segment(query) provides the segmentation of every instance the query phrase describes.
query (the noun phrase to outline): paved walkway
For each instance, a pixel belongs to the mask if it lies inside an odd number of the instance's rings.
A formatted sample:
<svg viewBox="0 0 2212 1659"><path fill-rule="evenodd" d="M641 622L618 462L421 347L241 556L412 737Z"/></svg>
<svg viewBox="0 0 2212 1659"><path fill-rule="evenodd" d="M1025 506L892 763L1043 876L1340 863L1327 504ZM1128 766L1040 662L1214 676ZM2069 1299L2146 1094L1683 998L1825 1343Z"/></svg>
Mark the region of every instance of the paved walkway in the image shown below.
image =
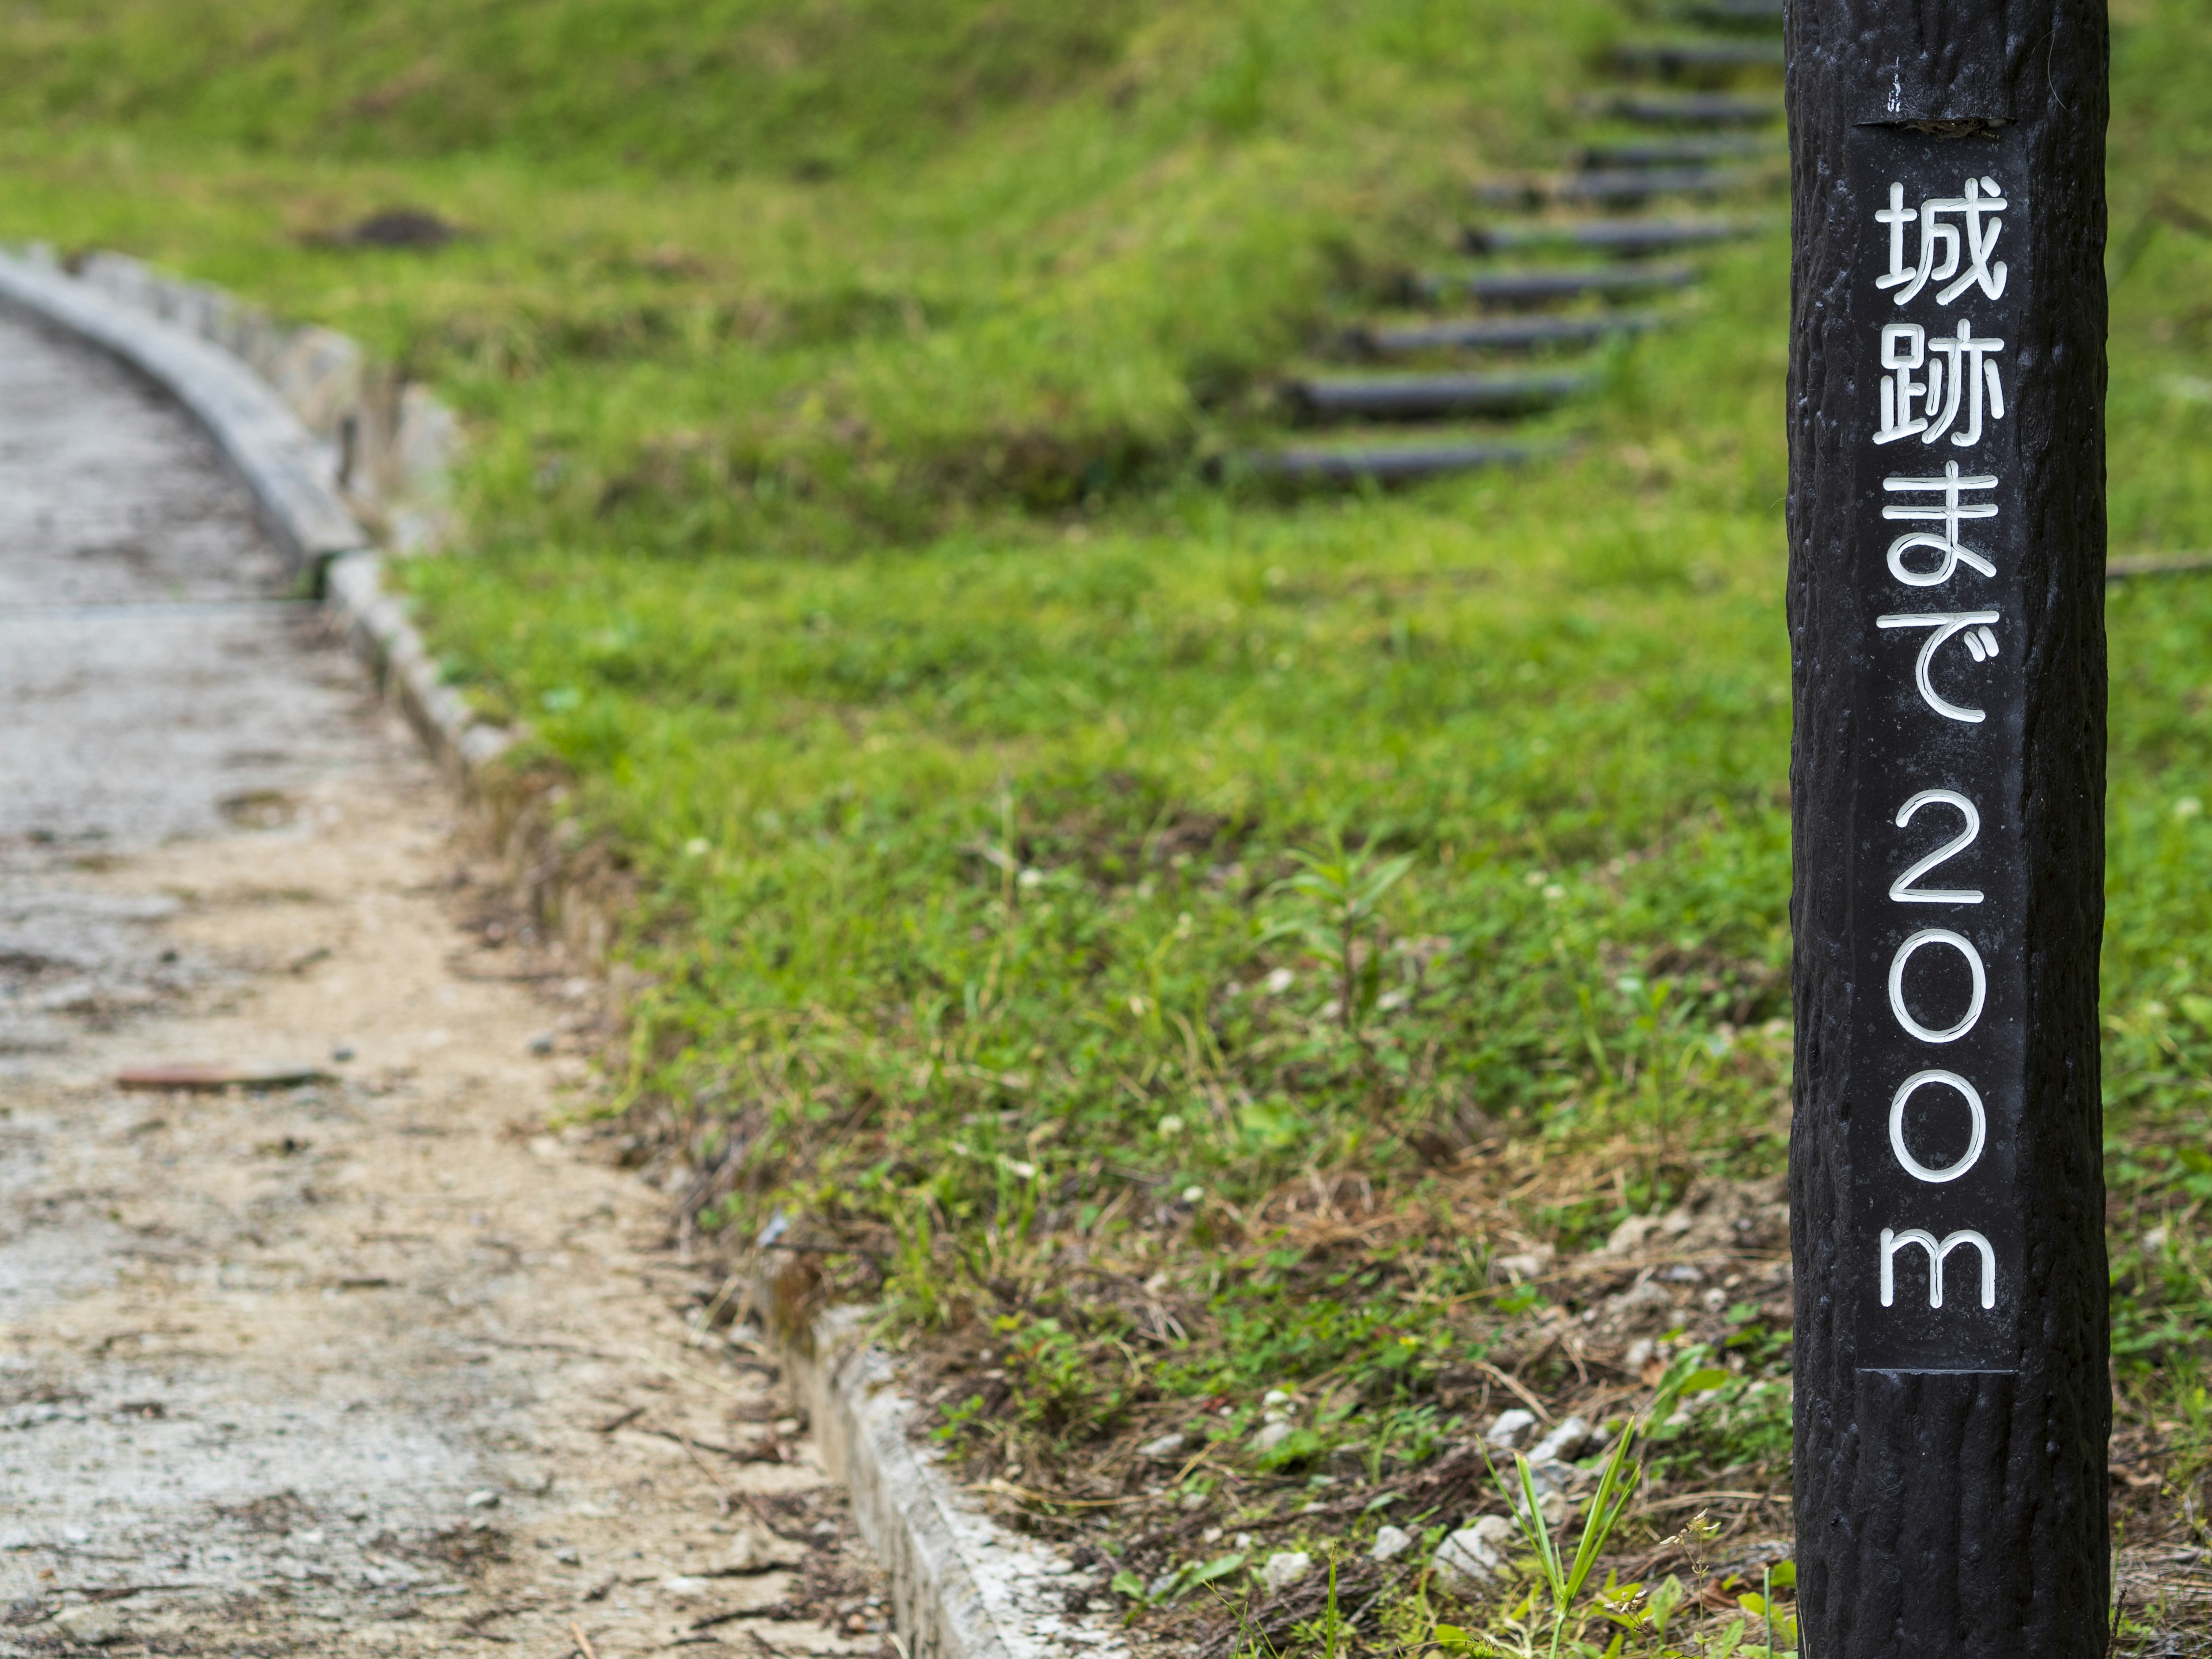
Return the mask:
<svg viewBox="0 0 2212 1659"><path fill-rule="evenodd" d="M526 938L488 872L473 866L437 780L307 607L280 599L282 569L206 443L185 419L112 365L0 321L0 1654L54 1653L72 1644L164 1655L417 1654L511 1644L537 1655L640 1655L678 1643L746 1652L883 1652L872 1571L763 1367L717 1338L690 1343L685 1318L709 1284L661 1247L662 1200L582 1127L546 1127L581 1102L593 988ZM125 1091L124 1070L181 1060L311 1069L323 1076L288 1089Z"/></svg>

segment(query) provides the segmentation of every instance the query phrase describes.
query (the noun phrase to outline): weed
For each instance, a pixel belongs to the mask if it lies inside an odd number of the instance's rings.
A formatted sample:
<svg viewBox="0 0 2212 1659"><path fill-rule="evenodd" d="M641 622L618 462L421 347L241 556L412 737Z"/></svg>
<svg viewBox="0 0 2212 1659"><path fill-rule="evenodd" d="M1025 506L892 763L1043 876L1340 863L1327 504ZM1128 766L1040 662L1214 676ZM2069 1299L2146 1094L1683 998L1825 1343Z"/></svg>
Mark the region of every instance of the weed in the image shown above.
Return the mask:
<svg viewBox="0 0 2212 1659"><path fill-rule="evenodd" d="M1627 1516L1645 1470L1629 1457L1648 1419L1667 1413L1680 1399L1717 1388L1726 1381L1726 1373L1706 1365L1707 1351L1694 1346L1674 1358L1657 1383L1644 1420L1632 1419L1621 1427L1601 1467L1595 1488L1585 1504L1582 1533L1571 1559L1565 1556L1543 1510L1544 1492L1525 1454L1514 1451L1511 1481L1494 1468L1492 1475L1531 1549L1549 1603L1550 1631L1547 1659L1559 1659L1571 1626L1580 1631L1595 1616L1620 1623L1633 1599L1609 1577L1588 1603L1583 1595L1607 1545ZM1589 1650L1578 1640L1570 1651L1578 1655Z"/></svg>
<svg viewBox="0 0 2212 1659"><path fill-rule="evenodd" d="M1370 847L1348 852L1340 833L1324 853L1292 848L1290 856L1301 868L1275 890L1286 900L1281 915L1261 933L1261 943L1288 937L1302 939L1316 957L1335 965L1338 1016L1346 1036L1361 1042L1381 996L1384 961L1378 915L1382 901L1414 866L1411 854L1378 860Z"/></svg>

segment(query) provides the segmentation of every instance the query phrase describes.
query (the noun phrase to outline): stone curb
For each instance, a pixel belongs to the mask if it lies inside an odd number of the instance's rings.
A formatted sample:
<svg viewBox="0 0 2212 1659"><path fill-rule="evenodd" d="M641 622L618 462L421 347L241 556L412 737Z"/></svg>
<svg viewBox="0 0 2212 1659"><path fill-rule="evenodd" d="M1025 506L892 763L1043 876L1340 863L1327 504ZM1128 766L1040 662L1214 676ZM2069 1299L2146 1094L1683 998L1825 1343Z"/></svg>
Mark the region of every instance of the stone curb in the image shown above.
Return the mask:
<svg viewBox="0 0 2212 1659"><path fill-rule="evenodd" d="M1069 1610L1104 1589L1099 1573L1078 1571L1060 1551L1003 1528L962 1495L935 1456L915 1443L916 1406L900 1391L892 1357L867 1340L870 1310L847 1306L796 1319L778 1307L789 1300L777 1280L763 1274L755 1278L750 1300L808 1419L830 1474L848 1486L857 1525L890 1577L905 1659L1127 1659L1128 1645L1112 1618Z"/></svg>
<svg viewBox="0 0 2212 1659"><path fill-rule="evenodd" d="M810 1316L779 1316L776 1285L760 1279L752 1298L812 1425L830 1475L848 1487L860 1529L890 1577L904 1659L1127 1659L1128 1647L1111 1617L1068 1611L1071 1593L1099 1591L1097 1573L1079 1573L1060 1552L1000 1527L961 1492L912 1435L916 1407L899 1392L892 1358L867 1340L867 1312L842 1307ZM43 259L0 253L0 305L99 347L166 389L202 422L250 491L267 532L319 591L347 640L466 794L491 797L489 766L514 741L512 733L478 720L460 695L442 684L422 639L380 581L382 559L329 478L331 469L295 410L231 349L156 313ZM176 292L201 296L216 324L244 313L227 295L173 283Z"/></svg>
<svg viewBox="0 0 2212 1659"><path fill-rule="evenodd" d="M173 394L202 424L252 496L259 520L307 585L318 589L347 639L441 761L465 785L477 784L483 768L511 744L513 734L480 720L459 694L440 683L434 664L398 602L384 592L379 580L381 562L365 532L327 479L313 438L284 399L228 350L127 304L45 262L0 253L0 304L103 349Z"/></svg>
<svg viewBox="0 0 2212 1659"><path fill-rule="evenodd" d="M320 474L312 441L279 396L228 353L204 341L122 306L85 283L27 260L0 255L0 301L94 345L151 379L179 399L210 434L251 493L265 530L300 570L312 572L333 557L367 548L369 539Z"/></svg>

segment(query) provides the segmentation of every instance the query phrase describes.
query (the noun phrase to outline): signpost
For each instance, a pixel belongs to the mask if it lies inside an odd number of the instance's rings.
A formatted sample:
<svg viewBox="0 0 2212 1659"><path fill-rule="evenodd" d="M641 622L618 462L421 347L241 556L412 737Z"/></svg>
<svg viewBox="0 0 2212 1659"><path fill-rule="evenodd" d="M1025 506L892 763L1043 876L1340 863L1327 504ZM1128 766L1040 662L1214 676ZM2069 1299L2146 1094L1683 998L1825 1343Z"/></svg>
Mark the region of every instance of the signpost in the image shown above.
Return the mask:
<svg viewBox="0 0 2212 1659"><path fill-rule="evenodd" d="M1794 209L1789 619L1793 638L1796 1066L1791 1182L1796 1308L1795 1470L1801 1620L1806 1659L2091 1659L2105 1651L2109 1576L2105 1500L2109 1408L2097 1006L2102 904L2106 17L2101 0L1790 0L1787 22Z"/></svg>

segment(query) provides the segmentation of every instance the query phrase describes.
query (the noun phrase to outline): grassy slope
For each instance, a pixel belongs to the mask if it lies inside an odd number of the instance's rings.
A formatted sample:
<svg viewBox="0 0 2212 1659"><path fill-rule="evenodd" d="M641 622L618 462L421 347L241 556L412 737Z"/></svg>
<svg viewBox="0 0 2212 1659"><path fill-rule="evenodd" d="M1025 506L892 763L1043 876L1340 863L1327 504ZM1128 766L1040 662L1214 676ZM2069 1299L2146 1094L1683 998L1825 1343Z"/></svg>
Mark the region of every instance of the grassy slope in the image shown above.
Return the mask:
<svg viewBox="0 0 2212 1659"><path fill-rule="evenodd" d="M0 230L130 246L352 331L439 380L476 422L475 554L414 575L454 674L574 769L577 812L634 861L647 902L633 953L655 978L638 1012L629 1087L712 1156L740 1144L705 1223L743 1230L783 1205L878 1251L915 1326L996 1314L1027 1407L969 1437L975 1450L1073 1462L1151 1396L1230 1399L1238 1431L1278 1381L1349 1402L1322 1437L1419 1447L1449 1412L1435 1379L1498 1339L1482 1252L1399 1228L1386 1252L1282 1250L1251 1218L1285 1181L1352 1172L1380 1185L1379 1212L1436 1200L1427 1152L1499 1121L1570 1170L1604 1156L1620 1178L1509 1206L1495 1235L1583 1243L1708 1166L1757 1173L1779 1158L1786 1063L1786 644L1779 624L1783 262L1776 243L1732 258L1687 324L1623 359L1583 458L1563 469L1288 508L1190 485L1181 459L1237 427L1244 382L1328 311L1435 241L1469 169L1540 155L1567 124L1575 62L1616 22L1601 8L1511 3L1091 7L776 8L386 6L321 22L305 6L139 4L34 7L0 27ZM2173 1493L2140 1511L2155 1534L2212 1452L2200 1364L2212 972L2205 956L2212 587L2188 580L2116 592L2107 1012L2128 1420L2165 1424ZM2212 546L2212 244L2191 228L2212 126L2190 76L2212 29L2184 0L2138 0L2122 12L2117 61L2112 532L2118 550ZM1376 1012L1348 1035L1309 902L1274 884L1336 832L1413 861L1383 902ZM432 258L303 246L296 239L398 201L432 204L477 234ZM1050 1266L1053 1251L1180 1290L1190 1340L1162 1343ZM1772 1437L1709 1449L1771 1471Z"/></svg>
<svg viewBox="0 0 2212 1659"><path fill-rule="evenodd" d="M315 313L441 380L507 440L495 489L563 467L561 507L587 518L611 493L628 504L626 536L678 553L812 532L817 550L937 528L949 504L1014 492L1057 500L1176 463L1229 415L1250 374L1279 356L1347 271L1431 245L1479 155L1538 148L1563 123L1577 51L1616 23L1594 0L1345 3L1062 7L1046 0L906 6L627 3L320 8L265 0L227 8L139 3L40 6L0 36L0 130L16 220L68 240L125 244ZM397 201L431 205L478 234L434 261L299 246ZM541 530L523 503L501 501L491 516Z"/></svg>

